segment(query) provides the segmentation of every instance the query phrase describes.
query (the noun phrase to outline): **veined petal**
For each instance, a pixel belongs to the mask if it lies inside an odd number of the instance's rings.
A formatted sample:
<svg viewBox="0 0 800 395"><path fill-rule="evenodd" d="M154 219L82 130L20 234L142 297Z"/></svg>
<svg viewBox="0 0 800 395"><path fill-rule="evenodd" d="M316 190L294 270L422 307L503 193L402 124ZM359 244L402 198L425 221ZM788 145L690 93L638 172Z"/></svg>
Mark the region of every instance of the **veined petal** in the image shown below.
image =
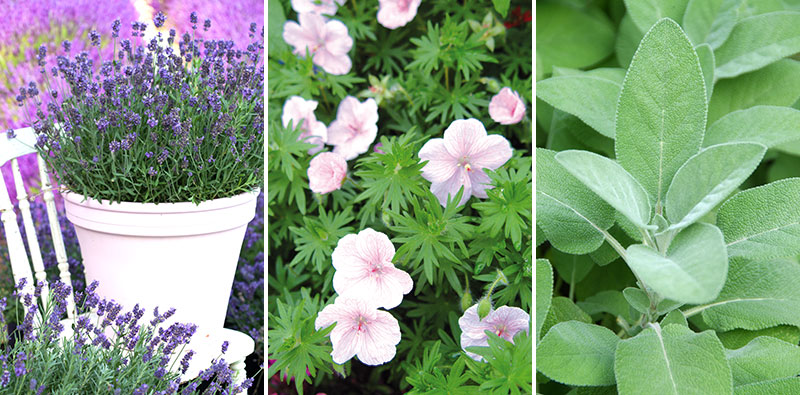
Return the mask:
<svg viewBox="0 0 800 395"><path fill-rule="evenodd" d="M444 141L446 149L453 157L457 158L469 155L474 145L478 144L481 140L488 135L482 123L476 119L472 118L470 119L453 121L449 127L444 131Z"/></svg>
<svg viewBox="0 0 800 395"><path fill-rule="evenodd" d="M462 205L466 203L472 194L472 187L470 178L465 173L467 171L460 167L453 175L452 177L444 182L431 184L431 191L438 199L443 206L445 207L449 196L455 197L461 187L464 186L464 190L461 200L458 205Z"/></svg>
<svg viewBox="0 0 800 395"><path fill-rule="evenodd" d="M362 347L358 353L359 360L368 365L379 365L387 362L394 358L396 351L396 345L400 342L401 338L400 330L398 321L388 312L378 310L375 315L375 319L369 323L368 329L365 333L365 337Z"/></svg>
<svg viewBox="0 0 800 395"><path fill-rule="evenodd" d="M338 241L337 245L331 255L333 267L337 270L340 270L353 265L353 259L360 259L356 245L358 238L357 234L347 234Z"/></svg>
<svg viewBox="0 0 800 395"><path fill-rule="evenodd" d="M458 160L449 153L446 148L443 139L439 138L435 138L426 142L421 149L418 155L422 160L428 160L428 163L422 168L423 178L433 182L441 183L451 178L458 168Z"/></svg>
<svg viewBox="0 0 800 395"><path fill-rule="evenodd" d="M473 146L469 155L470 163L474 166L480 168L488 168L495 170L507 162L512 157L512 149L507 139L500 135L489 135L479 141Z"/></svg>
<svg viewBox="0 0 800 395"><path fill-rule="evenodd" d="M472 187L472 195L478 198L488 198L486 191L486 189L492 189L491 180L487 174L482 170L474 170L468 173Z"/></svg>
<svg viewBox="0 0 800 395"><path fill-rule="evenodd" d="M354 356L363 348L364 340L363 333L350 329L352 330L343 331L340 338L336 339L331 335L331 341L333 346L332 357L333 361L338 364L343 364Z"/></svg>

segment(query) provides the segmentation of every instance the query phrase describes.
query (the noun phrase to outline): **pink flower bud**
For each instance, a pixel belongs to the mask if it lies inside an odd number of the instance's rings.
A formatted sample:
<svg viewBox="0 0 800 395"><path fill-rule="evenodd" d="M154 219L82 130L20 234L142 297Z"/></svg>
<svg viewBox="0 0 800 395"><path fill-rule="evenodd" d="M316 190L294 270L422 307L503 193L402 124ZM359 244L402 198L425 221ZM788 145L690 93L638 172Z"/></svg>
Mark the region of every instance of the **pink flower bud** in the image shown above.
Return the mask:
<svg viewBox="0 0 800 395"><path fill-rule="evenodd" d="M517 123L521 121L525 114L526 108L518 93L507 87L503 87L497 95L493 96L489 105L489 113L492 119L497 122L504 125L508 125Z"/></svg>

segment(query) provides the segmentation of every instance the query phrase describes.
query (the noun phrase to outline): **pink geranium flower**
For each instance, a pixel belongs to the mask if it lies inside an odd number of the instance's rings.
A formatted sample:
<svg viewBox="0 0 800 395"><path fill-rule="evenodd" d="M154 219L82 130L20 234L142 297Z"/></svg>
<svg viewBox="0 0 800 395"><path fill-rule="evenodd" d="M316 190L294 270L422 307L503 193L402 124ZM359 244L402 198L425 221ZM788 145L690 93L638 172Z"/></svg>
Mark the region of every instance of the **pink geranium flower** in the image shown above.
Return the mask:
<svg viewBox="0 0 800 395"><path fill-rule="evenodd" d="M316 329L327 327L334 323L338 323L330 334L333 350L331 354L334 362L341 365L356 355L361 362L368 365L381 365L393 359L396 353L396 345L400 342L401 338L399 323L390 313L377 309L369 299L357 299L340 296L335 299L334 304L326 306L319 314L315 322Z"/></svg>
<svg viewBox="0 0 800 395"><path fill-rule="evenodd" d="M483 361L482 357L474 353L467 351L466 348L474 346L483 347L488 347L488 336L483 332L487 330L513 343L513 337L519 332L523 330L527 332L529 327L530 315L522 309L515 307L502 306L496 310L490 310L490 312L482 321L479 317L477 310L478 305L475 304L464 312L458 322L462 332L460 340L461 345L467 355L477 361Z"/></svg>
<svg viewBox="0 0 800 395"><path fill-rule="evenodd" d="M313 13L302 13L298 15L299 24L293 21L289 21L284 24L283 37L286 42L294 47L294 54L301 56L305 56L307 49L313 58L313 63L318 65L331 74L341 75L348 73L352 65L348 53L353 45L353 40L348 34L348 29L342 22L335 20L328 21L321 15Z"/></svg>
<svg viewBox="0 0 800 395"><path fill-rule="evenodd" d="M514 124L520 122L524 116L526 111L525 105L516 91L512 91L509 87L503 87L499 93L492 97L489 106L489 113L492 119L497 122L504 125Z"/></svg>
<svg viewBox="0 0 800 395"><path fill-rule="evenodd" d="M418 7L422 0L379 0L379 8L377 16L377 19L380 24L389 29L394 29L405 25L412 20L413 20L416 15Z"/></svg>
<svg viewBox="0 0 800 395"><path fill-rule="evenodd" d="M475 119L453 121L444 133L444 138L437 138L429 140L420 150L419 157L429 162L423 167L423 177L432 183L431 190L444 207L449 196L455 196L463 185L464 191L459 205L464 205L471 195L480 198L487 198L486 189L491 188L490 179L482 169L497 169L510 159L512 152L509 141L499 135L488 135L482 123Z"/></svg>
<svg viewBox="0 0 800 395"><path fill-rule="evenodd" d="M337 117L330 125L328 129L328 144L335 146L334 152L338 153L348 160L354 159L360 154L367 152L377 135L378 107L374 99L370 98L361 103L354 96L348 96L338 104Z"/></svg>
<svg viewBox="0 0 800 395"><path fill-rule="evenodd" d="M372 301L376 306L388 309L394 308L402 302L403 295L409 293L413 286L413 281L408 273L396 268L392 262L396 250L387 235L368 228L356 234L349 234L340 239L332 254L332 263L336 270L333 279L333 289L340 295Z"/></svg>
<svg viewBox="0 0 800 395"><path fill-rule="evenodd" d="M292 7L298 14L305 13L312 13L328 15L334 15L340 5L344 4L345 0L291 0Z"/></svg>
<svg viewBox="0 0 800 395"><path fill-rule="evenodd" d="M306 100L299 96L292 96L284 104L282 116L282 122L284 127L288 127L290 122L295 126L300 125L303 131L298 138L298 140L308 139L305 141L317 145L307 152L312 155L322 150L327 139L327 129L325 125L316 119L314 112L319 102L311 100Z"/></svg>
<svg viewBox="0 0 800 395"><path fill-rule="evenodd" d="M309 180L309 187L313 192L323 194L331 192L340 188L347 174L347 163L341 156L335 153L328 152L324 152L313 158L310 163L307 172Z"/></svg>

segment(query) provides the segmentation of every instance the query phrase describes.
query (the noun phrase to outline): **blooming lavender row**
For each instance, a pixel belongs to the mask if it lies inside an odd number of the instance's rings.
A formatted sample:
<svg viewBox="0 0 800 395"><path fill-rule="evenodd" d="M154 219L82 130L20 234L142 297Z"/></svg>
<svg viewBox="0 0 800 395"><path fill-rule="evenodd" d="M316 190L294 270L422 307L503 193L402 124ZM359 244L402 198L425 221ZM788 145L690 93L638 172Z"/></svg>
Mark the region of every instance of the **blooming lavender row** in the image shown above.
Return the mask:
<svg viewBox="0 0 800 395"><path fill-rule="evenodd" d="M101 299L94 291L99 284L92 283L80 299L85 300L79 307L79 315L70 332L62 337L65 329L62 320L66 311L66 300L71 291L69 287L57 281L51 284L51 296L44 311L40 311L36 301L41 295L43 283L38 283L33 294L20 294L27 280L23 278L16 287L15 296L20 300L24 318L14 333L8 334L4 316L0 314L1 334L19 337L0 354L0 389L19 391L27 386L32 393L89 393L178 394L181 385L179 373L187 372L194 352L190 350L180 361L171 362L174 354L188 345L197 328L194 324L175 323L166 328L152 329L175 313L173 308L161 314L155 309L149 322L145 318L145 310L136 305L131 311L123 311L122 306L112 300ZM238 393L252 386L252 379L247 379L241 384L234 384L233 372L222 357L215 359L210 367L201 372L198 379L185 384L180 394L195 394L202 381L208 382L209 393ZM34 325L38 313L43 317L42 325ZM5 310L7 298L1 298L0 311ZM223 356L227 349L226 341L220 349ZM171 371L172 363L178 363L177 372Z"/></svg>
<svg viewBox="0 0 800 395"><path fill-rule="evenodd" d="M148 24L131 22L131 38L125 38L120 33L120 23L118 19L112 25L111 41L117 50L113 57L96 66L85 51L70 58L71 48L65 43L53 66L46 63L46 47L41 49L41 67L48 73L48 82L41 93L34 82L20 89L17 101L36 108L36 119L32 125L39 135L37 146L62 183L78 193L98 199L144 202L202 201L243 193L261 184L263 169L263 77L263 28L259 34L256 22L244 27L252 42L243 49L231 41L201 39L192 32L180 35L172 28L168 34L157 33L145 46L137 46L132 38L143 37L148 29ZM94 45L99 45L102 36L93 30L88 36ZM60 104L43 102L41 97L64 98ZM164 25L164 15L158 14L155 25ZM53 88L65 84L70 89L61 93Z"/></svg>

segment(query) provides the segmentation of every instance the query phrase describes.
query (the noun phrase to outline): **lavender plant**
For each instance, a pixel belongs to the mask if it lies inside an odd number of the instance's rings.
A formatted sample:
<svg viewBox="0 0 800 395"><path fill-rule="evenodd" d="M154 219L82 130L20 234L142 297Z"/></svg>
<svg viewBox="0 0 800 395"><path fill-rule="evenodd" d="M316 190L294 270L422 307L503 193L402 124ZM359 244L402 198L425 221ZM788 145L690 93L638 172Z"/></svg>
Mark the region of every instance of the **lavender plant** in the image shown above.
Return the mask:
<svg viewBox="0 0 800 395"><path fill-rule="evenodd" d="M160 31L143 47L120 35L121 20L113 21L111 36L115 55L95 68L86 50L70 58L70 44L65 42L55 65L48 69L45 46L40 47L37 57L42 71L49 74L42 93L34 83L22 89L16 100L38 108L36 119L29 121L40 136L36 146L61 183L74 192L97 199L155 203L189 201L197 203L250 191L262 183L263 133L263 69L257 23L241 27L248 30L252 42L245 47L238 47L231 41L202 39L211 26L209 19L198 29L198 15L192 13L192 32L180 36L172 29L167 36ZM143 37L149 25L133 21L131 37ZM63 99L59 104L49 103L45 111L41 108L43 94ZM103 37L96 31L90 31L89 36L93 46L99 46ZM161 27L167 18L159 13L154 19L155 28Z"/></svg>
<svg viewBox="0 0 800 395"><path fill-rule="evenodd" d="M225 343L221 348L221 356L213 361L212 366L202 371L198 379L181 384L179 374L187 371L193 354L191 350L179 361L172 356L175 351L181 352L190 341L197 326L190 324L175 323L166 328L152 329L175 313L173 309L160 314L156 310L151 320L144 319L145 311L136 306L130 311L122 311L122 305L98 297L94 292L97 282L90 285L80 299L85 301L78 307L79 317L72 328L65 328L61 321L66 311L66 299L72 289L60 282L51 283L51 296L42 310L37 302L43 283L38 283L33 294L19 294L25 283L25 278L17 286L14 296L22 301L19 305L24 311L24 319L10 335L9 341L0 352L2 364L0 379L0 392L69 394L74 393L195 394L203 380L207 382L204 393L238 393L247 389L253 382L248 378L241 384L234 384L231 370L224 361ZM3 317L1 330L5 336L8 328ZM5 296L0 302L5 309Z"/></svg>
<svg viewBox="0 0 800 395"><path fill-rule="evenodd" d="M786 166L800 137L800 86L776 87L800 77L800 63L792 56L800 52L800 8L787 3L726 0L652 3L630 1L579 6L571 2L545 2L536 14L545 23L537 25L537 63L543 65L537 77L537 148L536 152L537 268L537 393L552 394L584 391L627 394L658 393L793 393L800 390L800 306L796 201L800 195L797 167Z"/></svg>
<svg viewBox="0 0 800 395"><path fill-rule="evenodd" d="M392 1L269 1L268 166L269 352L270 392L381 393L475 392L530 393L532 335L530 327L532 261L530 93L532 80L530 26L519 9L530 7L523 2Z"/></svg>

